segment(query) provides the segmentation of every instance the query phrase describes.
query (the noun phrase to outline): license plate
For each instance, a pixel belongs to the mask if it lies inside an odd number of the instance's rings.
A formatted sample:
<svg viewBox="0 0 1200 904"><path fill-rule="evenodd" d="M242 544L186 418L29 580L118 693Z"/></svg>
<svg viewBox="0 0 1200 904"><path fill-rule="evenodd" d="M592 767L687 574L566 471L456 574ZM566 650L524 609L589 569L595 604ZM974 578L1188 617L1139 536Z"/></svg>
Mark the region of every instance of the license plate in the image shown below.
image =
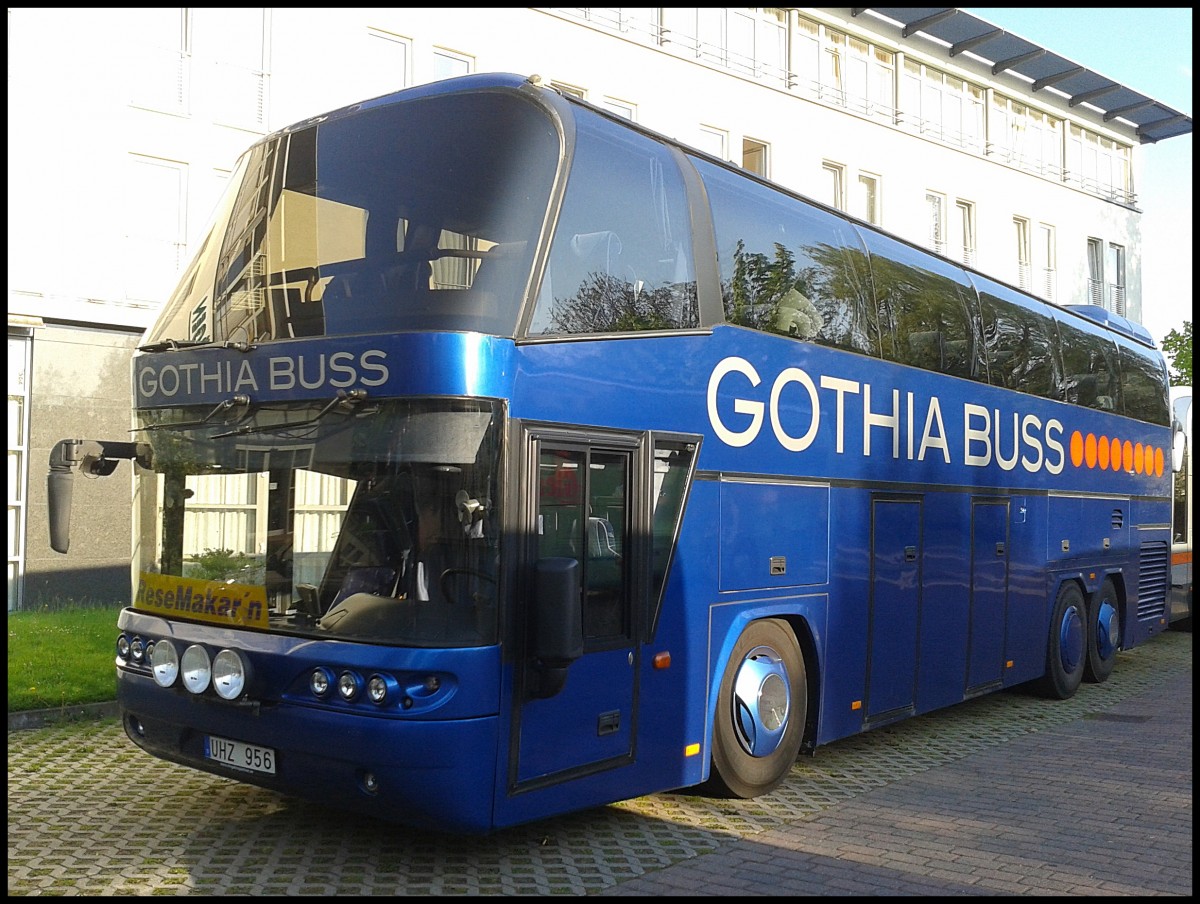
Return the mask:
<svg viewBox="0 0 1200 904"><path fill-rule="evenodd" d="M273 749L249 744L216 736L206 736L204 746L205 757L232 768L271 774L275 774L275 753Z"/></svg>

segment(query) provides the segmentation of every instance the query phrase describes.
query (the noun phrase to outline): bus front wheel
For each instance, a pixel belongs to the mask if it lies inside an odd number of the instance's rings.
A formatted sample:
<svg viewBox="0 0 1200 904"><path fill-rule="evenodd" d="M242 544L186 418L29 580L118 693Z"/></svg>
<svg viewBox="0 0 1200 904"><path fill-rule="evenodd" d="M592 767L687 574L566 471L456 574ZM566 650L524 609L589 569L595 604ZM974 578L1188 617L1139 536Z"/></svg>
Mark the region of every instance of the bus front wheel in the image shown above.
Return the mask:
<svg viewBox="0 0 1200 904"><path fill-rule="evenodd" d="M1045 696L1057 699L1067 699L1073 696L1080 686L1085 668L1088 649L1087 607L1080 586L1072 581L1066 581L1059 590L1050 621L1046 661L1046 671L1040 682L1040 689Z"/></svg>
<svg viewBox="0 0 1200 904"><path fill-rule="evenodd" d="M1119 612L1116 588L1111 579L1106 579L1092 600L1087 612L1087 656L1085 664L1085 679L1092 683L1100 683L1106 680L1113 671L1120 642Z"/></svg>
<svg viewBox="0 0 1200 904"><path fill-rule="evenodd" d="M803 656L790 626L781 620L767 619L751 623L737 641L721 681L713 731L711 773L702 790L720 797L750 798L770 792L784 780L796 758L803 736L807 711L807 681Z"/></svg>

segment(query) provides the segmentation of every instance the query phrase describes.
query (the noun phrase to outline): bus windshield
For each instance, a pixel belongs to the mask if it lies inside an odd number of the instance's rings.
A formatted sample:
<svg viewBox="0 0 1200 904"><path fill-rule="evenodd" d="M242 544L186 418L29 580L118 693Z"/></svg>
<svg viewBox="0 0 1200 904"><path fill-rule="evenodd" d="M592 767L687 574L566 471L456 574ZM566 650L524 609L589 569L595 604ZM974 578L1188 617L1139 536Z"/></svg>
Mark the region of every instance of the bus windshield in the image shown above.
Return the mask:
<svg viewBox="0 0 1200 904"><path fill-rule="evenodd" d="M278 632L410 646L474 646L495 643L497 620L499 405L485 401L421 400L366 402L349 392L322 403L275 403L239 413L236 404L216 417L188 407L141 412L141 427L151 449L152 471L138 468L139 605L171 618L206 620L202 599L213 597L261 602L261 616L241 624Z"/></svg>
<svg viewBox="0 0 1200 904"><path fill-rule="evenodd" d="M147 341L223 341L251 343L290 338L404 330L470 330L512 336L560 156L560 135L549 113L520 95L482 92L366 104L272 136L251 148L240 162L210 233Z"/></svg>

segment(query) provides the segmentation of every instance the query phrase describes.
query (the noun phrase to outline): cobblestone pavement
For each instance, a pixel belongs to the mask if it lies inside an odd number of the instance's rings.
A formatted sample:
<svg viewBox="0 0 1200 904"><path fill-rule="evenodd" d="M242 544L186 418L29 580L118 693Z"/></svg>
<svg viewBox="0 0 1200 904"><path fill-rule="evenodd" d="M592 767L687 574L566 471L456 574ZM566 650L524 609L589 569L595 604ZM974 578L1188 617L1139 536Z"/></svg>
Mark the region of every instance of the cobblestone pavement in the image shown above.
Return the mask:
<svg viewBox="0 0 1200 904"><path fill-rule="evenodd" d="M1104 685L1084 685L1071 701L1048 701L1016 692L995 694L830 745L797 762L788 781L771 795L752 801L723 801L682 794L659 794L477 838L439 836L354 817L153 759L132 747L114 719L8 733L8 891L20 895L462 894L673 895L774 894L1025 895L1191 895L1192 888L1192 635L1170 632L1119 656L1115 673Z"/></svg>

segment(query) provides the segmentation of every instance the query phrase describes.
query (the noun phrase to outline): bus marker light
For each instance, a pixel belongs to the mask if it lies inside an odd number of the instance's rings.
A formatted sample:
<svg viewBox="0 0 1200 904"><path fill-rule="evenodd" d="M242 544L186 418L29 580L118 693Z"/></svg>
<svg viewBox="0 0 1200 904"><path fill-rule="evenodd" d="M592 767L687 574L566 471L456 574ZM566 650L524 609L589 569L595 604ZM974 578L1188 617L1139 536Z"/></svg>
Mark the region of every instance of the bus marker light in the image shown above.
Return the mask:
<svg viewBox="0 0 1200 904"><path fill-rule="evenodd" d="M656 669L665 669L670 667L671 663L671 655L669 651L662 651L655 654L653 658L653 667Z"/></svg>
<svg viewBox="0 0 1200 904"><path fill-rule="evenodd" d="M693 743L685 746L685 757L690 757L699 754L700 750L700 743Z"/></svg>
<svg viewBox="0 0 1200 904"><path fill-rule="evenodd" d="M856 711L862 708L862 701L857 699L856 701L852 701L851 706L851 711Z"/></svg>
<svg viewBox="0 0 1200 904"><path fill-rule="evenodd" d="M1005 667L1009 669L1013 668L1014 664L1014 660L1008 660Z"/></svg>

